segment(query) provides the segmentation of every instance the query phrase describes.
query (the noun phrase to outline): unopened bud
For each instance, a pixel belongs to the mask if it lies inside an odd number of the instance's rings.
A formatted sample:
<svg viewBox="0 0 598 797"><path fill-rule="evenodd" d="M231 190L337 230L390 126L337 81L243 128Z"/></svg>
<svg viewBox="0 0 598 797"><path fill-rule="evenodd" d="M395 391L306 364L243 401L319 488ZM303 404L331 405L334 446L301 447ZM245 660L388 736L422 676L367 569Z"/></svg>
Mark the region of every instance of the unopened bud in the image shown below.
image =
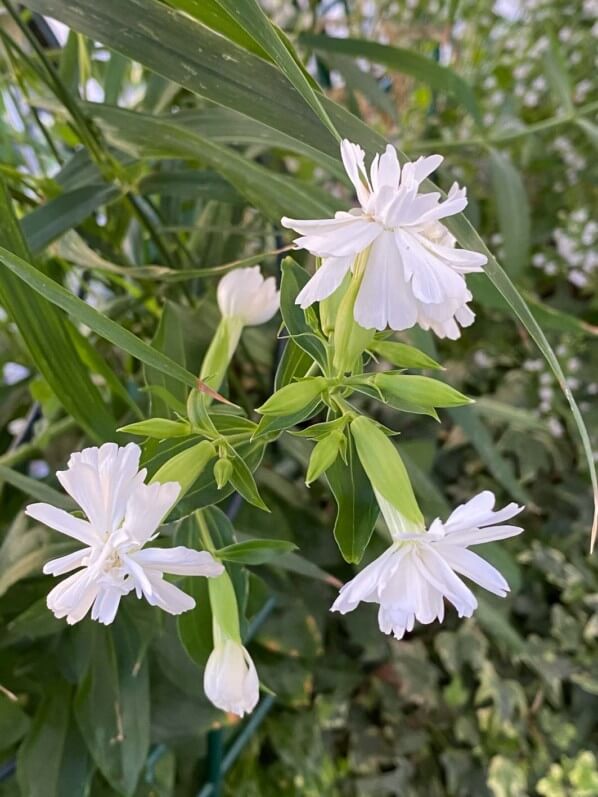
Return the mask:
<svg viewBox="0 0 598 797"><path fill-rule="evenodd" d="M217 460L214 466L213 472L217 487L220 491L229 481L233 472L233 465L230 459L226 458L222 458Z"/></svg>

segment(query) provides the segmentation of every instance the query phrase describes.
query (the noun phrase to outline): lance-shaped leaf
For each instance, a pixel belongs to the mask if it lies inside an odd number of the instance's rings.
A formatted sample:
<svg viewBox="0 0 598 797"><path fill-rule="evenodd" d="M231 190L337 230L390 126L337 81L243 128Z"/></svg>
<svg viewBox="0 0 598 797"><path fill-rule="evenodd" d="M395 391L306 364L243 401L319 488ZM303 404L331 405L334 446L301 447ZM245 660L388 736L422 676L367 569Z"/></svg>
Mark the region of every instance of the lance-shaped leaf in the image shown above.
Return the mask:
<svg viewBox="0 0 598 797"><path fill-rule="evenodd" d="M7 269L3 269L0 278L0 302L14 320L36 366L67 412L82 426L92 439L99 441L113 438L116 424L99 392L92 382L89 374L78 353L68 321L48 302L43 290L39 296ZM0 182L0 240L20 257L29 258L28 252L4 184ZM49 279L34 266L28 265L30 272L40 281Z"/></svg>
<svg viewBox="0 0 598 797"><path fill-rule="evenodd" d="M334 537L344 559L351 563L359 563L370 539L379 512L379 508L369 480L361 464L352 439L349 437L347 444L346 465L339 456L327 471L326 476L337 505L337 513L334 529Z"/></svg>

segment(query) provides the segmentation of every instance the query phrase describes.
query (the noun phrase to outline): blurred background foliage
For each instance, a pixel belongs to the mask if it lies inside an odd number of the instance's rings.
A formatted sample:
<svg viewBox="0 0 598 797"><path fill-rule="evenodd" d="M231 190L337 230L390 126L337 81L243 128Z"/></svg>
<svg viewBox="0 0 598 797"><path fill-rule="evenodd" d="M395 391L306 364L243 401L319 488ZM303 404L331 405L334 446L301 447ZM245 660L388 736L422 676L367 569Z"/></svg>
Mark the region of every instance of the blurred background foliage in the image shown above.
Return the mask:
<svg viewBox="0 0 598 797"><path fill-rule="evenodd" d="M278 698L226 775L222 793L239 797L300 796L590 797L598 794L598 566L588 555L591 502L588 475L565 399L532 341L485 277L473 279L477 321L455 345L413 331L402 337L441 359L451 385L479 399L476 406L442 413L442 426L425 416L401 414L402 453L428 519L484 489L526 504L525 535L491 552L513 589L505 602L483 595L475 618L420 628L399 644L380 634L370 605L342 618L328 614L336 583L351 577L331 538L335 511L326 483L302 484L311 443L285 434L269 447L255 477L271 515L233 498L223 503L239 535L293 539L299 550L245 576L248 622L275 599L275 608L252 636L251 651L264 682ZM278 222L280 215L311 216L345 205L349 197L331 140L318 149L309 116L299 118L255 40L212 0L29 1L25 10L4 2L0 16L0 174L10 192L1 200L0 242L120 325L196 373L218 319L213 291L222 266L258 255L264 270L277 275L281 248L289 243ZM436 178L445 189L455 178L469 187L469 217L527 300L558 355L596 445L598 377L597 65L598 5L594 0L474 1L262 0L268 15L290 38L312 77L327 94L411 156L440 152L447 158ZM139 416L168 413L164 389L177 393L178 385L54 308L3 269L0 279L1 450L0 641L0 796L184 797L198 793L207 771L208 730L225 721L203 698L200 669L180 643L175 622L131 600L110 632L87 623L70 630L47 613L41 565L64 544L21 515L28 496L45 497L68 454L90 441L114 438L116 427ZM270 393L283 344L275 323L245 332L226 389L249 413ZM366 559L381 553L385 538L375 534ZM377 418L397 424L396 414L382 411ZM52 14L70 28L33 13Z"/></svg>

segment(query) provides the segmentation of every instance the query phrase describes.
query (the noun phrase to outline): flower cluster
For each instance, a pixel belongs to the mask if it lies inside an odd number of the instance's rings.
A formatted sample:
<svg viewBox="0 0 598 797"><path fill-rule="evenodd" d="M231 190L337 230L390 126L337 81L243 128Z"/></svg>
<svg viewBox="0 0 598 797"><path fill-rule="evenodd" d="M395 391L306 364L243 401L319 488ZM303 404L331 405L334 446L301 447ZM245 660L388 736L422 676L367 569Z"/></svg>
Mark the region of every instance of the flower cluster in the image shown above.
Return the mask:
<svg viewBox="0 0 598 797"><path fill-rule="evenodd" d="M44 573L67 577L51 590L46 601L54 615L72 625L87 616L106 625L114 622L121 600L131 593L174 616L193 609L196 601L167 576L208 576L214 646L204 671L204 692L217 707L241 716L253 710L259 698L259 675L242 639L235 590L207 531L200 551L157 540L161 524L210 458L220 457L214 472L218 489L234 472L227 443L211 421L205 426L209 403L222 382L244 327L268 322L279 309L280 296L273 278L264 279L258 266L234 270L220 280L216 295L222 318L203 361L200 375L211 397L190 395L189 420L152 419L125 427L124 431L157 437L204 434L209 438L175 455L146 483L146 470L139 468L141 449L133 443L121 448L112 442L73 454L58 479L85 516L79 517L45 503L31 504L26 511L29 516L84 546L45 564ZM454 184L444 199L437 191L424 191L424 182L442 163L438 154L401 165L396 151L391 145L366 168L364 150L344 139L340 154L360 205L327 220L282 219L282 224L300 234L294 243L317 256L320 265L295 298L303 310L338 293L342 299L329 344L351 349L337 364L338 351L329 350L332 372L285 385L259 409L263 415L297 411L329 388L333 394L356 357L375 342L374 330L403 330L416 325L453 340L474 321L465 275L482 270L486 256L459 247L442 220L463 211L467 203L465 189ZM400 639L416 624L444 620L444 599L454 605L460 617L470 617L478 603L461 576L503 598L510 588L501 574L469 547L518 535L523 529L506 523L523 509L513 503L495 512L495 496L487 490L453 511L445 522L437 518L427 530L398 453L373 420L360 417L339 398L341 417L320 425L307 479L312 482L346 451L345 435L349 429L392 538L389 549L343 586L331 610L346 613L363 601L379 603L379 629ZM468 403L467 397L430 379L390 373L362 374L345 384L391 391L408 406L429 402L437 407ZM378 467L374 450L381 452L391 479ZM396 500L391 485L395 476L405 495Z"/></svg>

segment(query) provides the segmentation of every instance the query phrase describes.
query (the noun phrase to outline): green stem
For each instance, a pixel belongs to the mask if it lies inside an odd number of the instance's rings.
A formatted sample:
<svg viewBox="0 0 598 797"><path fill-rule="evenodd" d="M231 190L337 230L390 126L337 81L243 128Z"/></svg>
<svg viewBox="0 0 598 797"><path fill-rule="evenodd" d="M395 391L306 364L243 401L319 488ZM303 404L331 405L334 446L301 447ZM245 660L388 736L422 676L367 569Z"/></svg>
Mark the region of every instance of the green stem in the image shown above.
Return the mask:
<svg viewBox="0 0 598 797"><path fill-rule="evenodd" d="M598 100L576 108L574 113L556 116L522 128L491 137L480 136L457 141L429 140L409 145L408 150L413 152L426 151L431 151L435 149L457 149L463 147L483 147L499 145L536 133L566 124L574 123L578 117L590 115L598 110Z"/></svg>
<svg viewBox="0 0 598 797"><path fill-rule="evenodd" d="M205 518L201 510L197 510L195 514L196 519L201 541L204 547L208 552L212 553L216 550L216 546L214 544Z"/></svg>

